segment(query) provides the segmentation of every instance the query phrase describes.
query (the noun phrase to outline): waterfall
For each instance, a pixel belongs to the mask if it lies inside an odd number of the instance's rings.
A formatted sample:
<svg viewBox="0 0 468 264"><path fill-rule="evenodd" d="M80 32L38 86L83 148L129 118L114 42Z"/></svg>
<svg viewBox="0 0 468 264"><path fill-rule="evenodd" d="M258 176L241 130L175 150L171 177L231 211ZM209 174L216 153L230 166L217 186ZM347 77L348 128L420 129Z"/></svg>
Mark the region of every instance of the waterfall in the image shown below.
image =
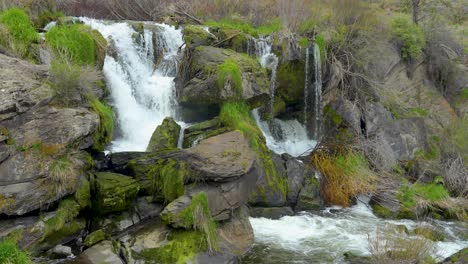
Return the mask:
<svg viewBox="0 0 468 264"><path fill-rule="evenodd" d="M80 18L84 23L97 30L108 40L111 52L106 56L103 71L110 93L111 101L117 116L117 125L119 132L113 140L110 147L110 151L144 151L155 129L162 121L166 117L170 116L175 117L177 103L175 97L174 79L176 75L178 48L183 45L182 32L169 25L144 22L160 29L152 30L145 29L143 33L135 39L136 32L128 23L103 21L85 18ZM160 62L155 68L155 53L159 57Z"/></svg>
<svg viewBox="0 0 468 264"><path fill-rule="evenodd" d="M278 64L279 60L277 56L272 52L271 39L269 38L262 38L254 42L255 52L256 56L260 59L260 63L263 67L271 70L270 87L270 92L271 98L269 108L270 113L273 114L274 110L274 104L276 88L276 77Z"/></svg>
<svg viewBox="0 0 468 264"><path fill-rule="evenodd" d="M322 92L322 77L320 47L314 42L313 49L313 54L310 53L310 45L306 50L305 80L304 97L304 122L307 128L308 127L312 126L313 130L313 138L317 140L320 135L321 122L322 110L321 102ZM313 68L311 66L311 54L313 58ZM312 120L310 120L310 115L312 115ZM311 73L312 68L313 70L313 76ZM312 103L312 109L310 108ZM313 92L311 91L313 88Z"/></svg>

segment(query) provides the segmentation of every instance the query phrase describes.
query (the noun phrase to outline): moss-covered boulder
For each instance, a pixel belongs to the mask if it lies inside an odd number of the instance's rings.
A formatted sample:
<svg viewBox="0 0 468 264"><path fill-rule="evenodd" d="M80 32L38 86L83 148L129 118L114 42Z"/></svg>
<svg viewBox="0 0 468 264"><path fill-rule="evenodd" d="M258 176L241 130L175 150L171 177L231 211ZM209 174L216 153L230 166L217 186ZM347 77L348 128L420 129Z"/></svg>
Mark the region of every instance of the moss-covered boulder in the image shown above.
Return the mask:
<svg viewBox="0 0 468 264"><path fill-rule="evenodd" d="M277 73L277 81L278 85L276 91L276 96L287 105L302 105L304 100L305 74L305 62L297 60L295 61L289 61L283 62L278 66ZM279 105L278 108L282 105Z"/></svg>
<svg viewBox="0 0 468 264"><path fill-rule="evenodd" d="M218 117L214 119L202 122L194 125L185 129L184 133L183 148L189 148L199 144L203 140L215 136L228 132L230 129L224 126Z"/></svg>
<svg viewBox="0 0 468 264"><path fill-rule="evenodd" d="M212 105L220 106L223 102L242 99L254 104L262 103L267 101L270 92L268 75L265 69L260 66L259 62L245 54L240 54L230 50L204 46L200 46L192 50L186 50L184 62L180 67L181 71L179 75L176 79L176 84L177 96L180 103L185 106L199 107L214 106Z"/></svg>
<svg viewBox="0 0 468 264"><path fill-rule="evenodd" d="M186 26L185 26L182 32L184 37L185 44L190 48L194 48L200 46L209 46L218 39L218 38L207 30L205 30L202 26L188 25Z"/></svg>
<svg viewBox="0 0 468 264"><path fill-rule="evenodd" d="M146 150L148 152L155 152L167 149L177 148L179 136L181 128L174 120L173 118L168 117L163 120L162 124L157 127L153 134L151 138L148 146Z"/></svg>
<svg viewBox="0 0 468 264"><path fill-rule="evenodd" d="M93 208L95 212L102 215L107 213L123 211L131 206L140 188L139 184L135 180L130 177L118 174L106 172L95 173L95 190L96 194L95 199L93 202Z"/></svg>
<svg viewBox="0 0 468 264"><path fill-rule="evenodd" d="M107 238L107 234L101 229L91 233L85 238L84 245L88 247L91 247Z"/></svg>
<svg viewBox="0 0 468 264"><path fill-rule="evenodd" d="M251 36L241 31L242 30L224 28L220 27L213 27L209 30L218 38L217 46L221 48L230 49L240 53L245 53L249 54L253 50L255 49L253 41Z"/></svg>

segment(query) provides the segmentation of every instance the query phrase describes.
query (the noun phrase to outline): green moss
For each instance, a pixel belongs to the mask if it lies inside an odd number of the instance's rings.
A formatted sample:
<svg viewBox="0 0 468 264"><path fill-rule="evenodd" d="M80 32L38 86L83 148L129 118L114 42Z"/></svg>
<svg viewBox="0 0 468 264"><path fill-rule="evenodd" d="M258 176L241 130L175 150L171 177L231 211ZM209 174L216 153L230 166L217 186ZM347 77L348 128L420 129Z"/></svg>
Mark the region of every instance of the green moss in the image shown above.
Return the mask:
<svg viewBox="0 0 468 264"><path fill-rule="evenodd" d="M445 235L442 233L438 231L431 228L425 227L418 227L413 230L415 235L419 235L424 237L432 241L438 242L436 241L441 241L445 240Z"/></svg>
<svg viewBox="0 0 468 264"><path fill-rule="evenodd" d="M136 259L144 259L146 263L169 264L180 264L191 263L192 261L198 253L206 251L207 247L207 243L205 237L201 232L195 231L191 231L173 230L168 237L169 242L160 248L149 249L145 249L138 253L134 254Z"/></svg>
<svg viewBox="0 0 468 264"><path fill-rule="evenodd" d="M278 84L277 91L278 96L282 98L286 104L300 104L303 102L303 98L305 81L305 70L303 62L286 62L281 64L280 64L277 70L277 80Z"/></svg>
<svg viewBox="0 0 468 264"><path fill-rule="evenodd" d="M389 209L383 206L378 204L373 204L375 205L372 205L373 212L376 216L384 218L390 218L393 214Z"/></svg>
<svg viewBox="0 0 468 264"><path fill-rule="evenodd" d="M96 46L94 38L91 34L91 29L87 26L79 24L75 24L68 26L58 26L54 27L45 34L46 42L52 49L57 57L62 60L80 65L88 65L95 66L95 60Z"/></svg>
<svg viewBox="0 0 468 264"><path fill-rule="evenodd" d="M205 23L205 25L213 27L218 27L226 29L231 29L240 31L250 35L257 38L262 35L269 35L282 29L282 25L280 20L278 19L273 20L256 28L255 28L250 24L244 21L236 19L229 19L225 18L218 21L214 21L212 20Z"/></svg>
<svg viewBox="0 0 468 264"><path fill-rule="evenodd" d="M402 58L406 59L410 59L418 57L422 54L422 50L426 42L423 30L419 25L414 24L408 16L402 14L397 16L396 16L392 22L392 33L395 38L401 43L401 52Z"/></svg>
<svg viewBox="0 0 468 264"><path fill-rule="evenodd" d="M264 169L267 182L270 188L275 191L279 191L286 197L288 189L287 180L279 175L277 175L275 167L271 158L270 153L266 145L265 140L261 131L257 126L250 114L250 108L244 103L237 103L226 103L223 105L219 116L222 122L227 126L240 131L249 141L250 148L256 153L257 158L260 162L260 164Z"/></svg>
<svg viewBox="0 0 468 264"><path fill-rule="evenodd" d="M82 177L79 182L77 189L74 195L75 201L79 204L81 208L85 208L90 206L91 204L91 195L90 190L91 192L89 181L84 177Z"/></svg>
<svg viewBox="0 0 468 264"><path fill-rule="evenodd" d="M237 97L239 98L241 97L243 92L241 72L239 67L235 61L231 59L228 59L222 64L217 67L217 77L219 89L223 89L227 80L230 80L232 84L237 92Z"/></svg>
<svg viewBox="0 0 468 264"><path fill-rule="evenodd" d="M310 45L308 44L310 43L308 38L306 37L302 37L304 38L299 39L299 44L301 48L306 48Z"/></svg>
<svg viewBox="0 0 468 264"><path fill-rule="evenodd" d="M35 30L33 25L30 19L24 10L13 8L0 12L0 44L6 46L19 56L32 59L32 55L30 52L32 45L39 40L39 35ZM4 28L2 31L2 27Z"/></svg>
<svg viewBox="0 0 468 264"><path fill-rule="evenodd" d="M112 138L113 130L114 125L113 112L111 107L101 102L96 98L90 96L89 102L93 110L99 115L100 121L98 129L94 135L94 143L93 148L97 150L103 150L106 144L108 144Z"/></svg>
<svg viewBox="0 0 468 264"><path fill-rule="evenodd" d="M65 224L73 221L77 217L79 213L81 208L79 204L72 198L68 198L61 201L55 216L49 219L45 222L47 227L45 233L45 237L63 228Z"/></svg>
<svg viewBox="0 0 468 264"><path fill-rule="evenodd" d="M9 240L5 240L0 242L0 263L5 264L31 264L32 262L29 256L26 252L21 251L17 246L15 242Z"/></svg>
<svg viewBox="0 0 468 264"><path fill-rule="evenodd" d="M184 186L185 179L184 179L187 172L186 164L182 162L178 162L172 159L168 159L166 160L159 160L150 172L152 178L153 186L152 194L154 195L155 193L160 191L162 193L165 203L168 203L172 201L185 194L185 184Z"/></svg>
<svg viewBox="0 0 468 264"><path fill-rule="evenodd" d="M173 149L177 148L179 136L181 128L174 120L173 118L168 117L163 120L162 124L158 126L152 135L150 141L146 150L148 152L155 152L160 151L166 149Z"/></svg>
<svg viewBox="0 0 468 264"><path fill-rule="evenodd" d="M90 247L108 238L105 232L101 229L96 231L95 231L86 236L84 243L85 246Z"/></svg>
<svg viewBox="0 0 468 264"><path fill-rule="evenodd" d="M320 34L316 36L315 41L315 42L318 46L320 51L321 63L324 64L326 59L326 45L325 40L323 36L323 35Z"/></svg>
<svg viewBox="0 0 468 264"><path fill-rule="evenodd" d="M193 25L188 25L186 26L185 26L182 32L184 37L184 40L188 47L192 47L194 45L198 46L199 45L209 46L215 39L212 34L211 34L203 29L202 27Z"/></svg>
<svg viewBox="0 0 468 264"><path fill-rule="evenodd" d="M36 28L41 29L42 29L50 22L55 21L62 17L64 17L64 14L61 12L55 12L48 10L45 11L39 14L38 18L35 24Z"/></svg>

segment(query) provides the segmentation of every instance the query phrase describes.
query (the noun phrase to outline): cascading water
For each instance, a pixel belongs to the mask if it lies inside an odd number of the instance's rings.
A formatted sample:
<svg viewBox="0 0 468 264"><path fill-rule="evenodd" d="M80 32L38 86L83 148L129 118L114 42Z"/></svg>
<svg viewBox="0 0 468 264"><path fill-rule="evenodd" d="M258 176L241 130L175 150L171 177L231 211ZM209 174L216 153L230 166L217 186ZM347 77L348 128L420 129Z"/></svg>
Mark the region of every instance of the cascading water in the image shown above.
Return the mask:
<svg viewBox="0 0 468 264"><path fill-rule="evenodd" d="M299 156L308 153L317 143L307 136L306 128L298 121L294 119L285 121L275 118L269 122L263 121L261 119L257 109L252 112L255 120L262 131L266 139L268 148L279 154L287 153L293 156ZM248 47L249 54L257 56L259 59L260 63L263 67L271 70L270 89L271 98L269 108L270 114L273 114L274 106L274 101L276 89L276 74L279 61L277 56L272 52L271 39L267 38L261 39L252 39L252 40Z"/></svg>
<svg viewBox="0 0 468 264"><path fill-rule="evenodd" d="M304 98L304 118L306 127L312 126L313 130L313 138L318 140L320 135L322 108L321 102L322 98L322 76L320 47L314 42L313 49L313 54L310 53L311 46L306 49L305 83ZM313 69L310 64L311 61L311 54L313 58ZM311 72L312 68L314 73L312 76ZM312 113L312 120L309 119ZM311 109L311 103L313 108ZM312 121L312 124L308 123Z"/></svg>
<svg viewBox="0 0 468 264"><path fill-rule="evenodd" d="M441 259L445 258L468 246L468 241L463 236L467 224L460 222L445 222L441 221L425 222L418 222L410 220L385 220L374 216L365 199L361 198L356 206L346 209L336 208L329 208L314 214L304 212L295 216L287 216L277 220L262 218L250 218L253 227L256 242L251 252L243 259L242 264L255 264L266 263L270 264L281 263L346 263L343 254L348 251L358 255L370 255L368 236L373 237L384 231L386 227L406 226L410 231L421 225L430 227L440 231L445 234L445 240L435 243L434 257ZM403 233L399 236L408 236Z"/></svg>
<svg viewBox="0 0 468 264"><path fill-rule="evenodd" d="M164 24L148 23L152 27L156 27L157 31L145 29L144 33L135 38L137 32L127 23L107 22L85 18L80 18L84 23L99 31L110 43L111 55L106 56L103 70L111 95L112 103L116 111L120 133L111 143L110 150L115 152L122 151L144 151L155 129L162 121L166 117L170 116L175 117L177 104L175 97L174 80L176 74L178 49L184 44L181 31ZM162 56L158 60L159 64L155 66L155 56ZM158 44L154 47L153 40Z"/></svg>

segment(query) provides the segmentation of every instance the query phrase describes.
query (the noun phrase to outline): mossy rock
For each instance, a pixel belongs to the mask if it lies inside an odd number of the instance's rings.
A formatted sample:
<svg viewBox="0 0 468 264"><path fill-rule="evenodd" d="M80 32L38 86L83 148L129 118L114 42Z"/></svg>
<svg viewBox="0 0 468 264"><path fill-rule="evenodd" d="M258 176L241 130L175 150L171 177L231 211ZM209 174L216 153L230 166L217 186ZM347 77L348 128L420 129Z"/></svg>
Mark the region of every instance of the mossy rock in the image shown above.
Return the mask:
<svg viewBox="0 0 468 264"><path fill-rule="evenodd" d="M219 43L220 43L219 47L233 50L237 52L244 53L249 53L249 44L254 45L253 43L249 43L253 37L239 30L234 29L230 29L218 27L214 27L209 30L217 37ZM250 47L253 49L255 47Z"/></svg>
<svg viewBox="0 0 468 264"><path fill-rule="evenodd" d="M85 238L84 245L88 247L91 247L100 242L107 239L107 234L101 229L91 233Z"/></svg>
<svg viewBox="0 0 468 264"><path fill-rule="evenodd" d="M174 120L173 118L165 118L162 123L162 124L157 127L153 134L151 138L148 146L146 150L148 152L155 152L167 149L172 149L177 148L179 136L181 128Z"/></svg>
<svg viewBox="0 0 468 264"><path fill-rule="evenodd" d="M139 183L130 177L118 174L106 172L100 172L95 174L95 180L96 188L95 186L96 196L93 202L93 208L96 213L102 215L109 213L122 211L128 209L132 204L140 188Z"/></svg>
<svg viewBox="0 0 468 264"><path fill-rule="evenodd" d="M194 48L198 46L209 46L214 42L217 40L216 36L204 29L203 27L199 26L192 25L188 25L186 26L185 26L182 32L184 37L185 44L186 44L188 48Z"/></svg>
<svg viewBox="0 0 468 264"><path fill-rule="evenodd" d="M251 104L263 104L267 102L270 94L268 74L266 70L260 65L258 61L245 54L237 53L231 50L205 46L200 46L191 51L186 51L184 62L183 69L176 81L177 96L180 103L185 106L194 107L220 106L225 102L229 101L244 100Z"/></svg>
<svg viewBox="0 0 468 264"><path fill-rule="evenodd" d="M76 201L80 206L82 208L90 207L91 205L91 193L90 184L88 180L84 177L83 177L79 180L77 189L74 195L74 197Z"/></svg>
<svg viewBox="0 0 468 264"><path fill-rule="evenodd" d="M184 148L189 148L197 144L201 141L208 138L222 134L229 131L230 129L223 126L219 118L214 118L214 119L202 122L194 125L186 129L185 129L183 145Z"/></svg>
<svg viewBox="0 0 468 264"><path fill-rule="evenodd" d="M278 86L276 92L278 97L282 99L286 105L302 105L304 100L305 74L305 64L301 61L288 61L280 64L277 70L277 80Z"/></svg>

